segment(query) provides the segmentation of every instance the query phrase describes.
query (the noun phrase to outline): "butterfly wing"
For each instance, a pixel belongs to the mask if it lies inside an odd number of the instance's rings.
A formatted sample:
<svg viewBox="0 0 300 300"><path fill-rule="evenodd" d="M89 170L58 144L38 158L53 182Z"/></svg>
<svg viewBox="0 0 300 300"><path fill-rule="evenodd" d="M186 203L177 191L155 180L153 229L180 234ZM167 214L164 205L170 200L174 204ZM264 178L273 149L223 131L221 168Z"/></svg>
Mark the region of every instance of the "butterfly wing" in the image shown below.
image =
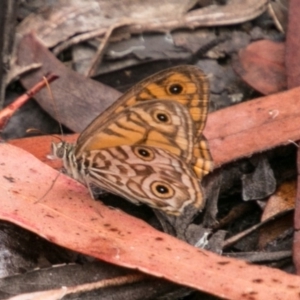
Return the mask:
<svg viewBox="0 0 300 300"><path fill-rule="evenodd" d="M193 138L194 125L191 119L187 108L179 103L172 101L165 101L159 100L151 100L137 104L131 107L125 109L101 126L102 131L97 131L94 135L86 138L80 150L77 146L75 154L77 159L82 155L81 149L85 151L91 151L97 149L101 149L125 145L136 145L143 144L164 149L180 157L188 163L191 161L193 154Z"/></svg>
<svg viewBox="0 0 300 300"><path fill-rule="evenodd" d="M194 136L197 137L202 132L205 125L208 110L209 94L209 85L206 76L201 70L194 66L185 66L179 66L168 69L155 74L147 78L134 86L122 96L112 105L99 116L86 128L77 141L77 145L80 149L82 146L89 137L102 130L102 126L111 118L116 114L120 113L125 109L133 106L138 103L156 99L177 101L187 108L194 123Z"/></svg>
<svg viewBox="0 0 300 300"><path fill-rule="evenodd" d="M206 140L202 134L203 129L205 125L208 109L209 91L207 79L200 69L194 66L179 66L165 70L147 78L136 85L127 92L102 114L91 123L79 137L76 146L75 154L78 158L85 150L94 150L112 146L138 144L143 143L148 145L160 147L180 156L188 163L192 162L196 174L200 178L212 170L213 164ZM185 142L184 135L178 134L177 136L180 141L174 144L175 139L170 139L170 135L167 136L155 129L149 134L145 134L145 130L139 128L138 120L128 122L129 118L123 117L141 107L139 105L148 102L152 104L155 99L161 102L167 102L171 101L182 105L186 110L193 125L182 126L187 133ZM156 135L155 140L148 141L147 138L153 137L154 133ZM193 142L189 141L192 134ZM163 129L163 124L159 126Z"/></svg>
<svg viewBox="0 0 300 300"><path fill-rule="evenodd" d="M185 206L191 204L198 208L202 208L204 203L202 192L196 177L184 161L164 150L144 145L132 146L124 146L114 147L98 150L94 150L86 152L79 163L81 167L81 171L87 184L93 184L107 191L121 196L136 204L146 204L154 208L162 210L169 214L178 215L182 213Z"/></svg>

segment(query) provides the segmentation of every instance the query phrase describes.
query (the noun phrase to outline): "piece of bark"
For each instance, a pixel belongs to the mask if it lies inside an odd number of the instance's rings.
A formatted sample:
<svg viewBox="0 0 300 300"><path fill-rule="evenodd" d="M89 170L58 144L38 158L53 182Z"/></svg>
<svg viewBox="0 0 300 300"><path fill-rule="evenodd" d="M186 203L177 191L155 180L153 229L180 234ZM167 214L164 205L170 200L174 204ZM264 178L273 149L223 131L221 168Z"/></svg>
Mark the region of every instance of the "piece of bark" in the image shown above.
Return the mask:
<svg viewBox="0 0 300 300"><path fill-rule="evenodd" d="M102 204L91 199L87 190L79 183L63 175L57 176L57 172L43 164L28 153L10 145L2 144L0 148L0 156L7 159L0 170L1 204L0 218L13 222L38 234L49 240L82 253L122 266L137 269L148 274L164 278L174 282L229 299L251 298L255 293L255 299L299 299L300 278L281 271L261 266L250 265L244 262L219 256L210 252L198 249L168 235L157 231L147 224L120 211L106 207ZM51 191L41 200L37 202L54 178L58 178ZM227 278L236 278L234 284ZM11 180L6 179L3 175L10 176Z"/></svg>
<svg viewBox="0 0 300 300"><path fill-rule="evenodd" d="M300 8L299 1L295 0L291 0L289 3L288 21L288 25L286 47L285 64L286 62L288 88L300 87L300 69L299 71L300 55L299 51L300 43L299 35L300 25L300 18L299 20ZM299 233L300 223L299 219L300 213L300 179L299 175L300 165L300 153L298 149L297 158L298 180L297 195L296 200L294 226L295 230L293 250L293 260L296 268L296 272L299 276L300 272L300 237Z"/></svg>
<svg viewBox="0 0 300 300"><path fill-rule="evenodd" d="M299 51L300 45L299 33L300 27L300 18L299 20L300 6L298 0L290 0L289 4L288 27L286 44L285 57L285 61L287 76L287 84L289 89L300 86L300 67L299 69L300 55Z"/></svg>
<svg viewBox="0 0 300 300"><path fill-rule="evenodd" d="M285 145L291 143L300 139L300 88L296 88L285 92L279 93L243 103L209 114L206 126L204 130L204 134L208 140L212 155L216 166L236 160L240 158L250 156L254 153L261 152L281 145Z"/></svg>
<svg viewBox="0 0 300 300"><path fill-rule="evenodd" d="M254 154L283 145L289 144L300 139L300 88L296 88L288 91L260 98L223 109L209 114L204 133L208 141L210 149L214 162L216 168L221 165L234 161L244 157L248 157ZM35 146L33 149L33 141L29 139L17 140L11 141L12 144L17 145L34 154L43 161L47 161L44 155L49 154L51 142L56 140L52 137L35 137ZM77 134L72 136L67 136L68 141L75 142L78 136ZM39 147L36 153L36 147Z"/></svg>

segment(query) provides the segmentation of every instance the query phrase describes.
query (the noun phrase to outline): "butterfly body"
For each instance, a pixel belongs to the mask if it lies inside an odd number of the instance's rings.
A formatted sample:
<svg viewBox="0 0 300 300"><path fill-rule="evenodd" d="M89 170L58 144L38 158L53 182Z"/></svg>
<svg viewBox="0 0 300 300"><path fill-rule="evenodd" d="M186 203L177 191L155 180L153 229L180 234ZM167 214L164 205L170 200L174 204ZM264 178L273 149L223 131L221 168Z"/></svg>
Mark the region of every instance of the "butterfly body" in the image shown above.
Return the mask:
<svg viewBox="0 0 300 300"><path fill-rule="evenodd" d="M152 76L133 87L87 127L80 136L74 146L66 143L54 144L52 152L64 161L64 166L69 175L88 186L92 184L110 192L124 197L136 204L144 203L150 206L174 215L181 214L185 206L191 204L200 209L204 203L202 192L198 181L212 169L212 162L206 141L202 134L205 123L208 107L208 85L202 72L194 66L182 66L169 69Z"/></svg>

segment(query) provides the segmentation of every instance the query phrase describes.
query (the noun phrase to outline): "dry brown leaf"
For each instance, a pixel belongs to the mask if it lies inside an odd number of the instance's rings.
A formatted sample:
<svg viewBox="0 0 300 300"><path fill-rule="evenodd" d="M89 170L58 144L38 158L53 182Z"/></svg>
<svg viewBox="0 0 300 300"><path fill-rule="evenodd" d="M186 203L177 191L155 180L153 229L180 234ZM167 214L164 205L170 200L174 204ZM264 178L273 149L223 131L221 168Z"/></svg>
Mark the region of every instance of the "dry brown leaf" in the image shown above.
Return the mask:
<svg viewBox="0 0 300 300"><path fill-rule="evenodd" d="M59 118L59 122L76 132L80 132L96 117L116 100L122 94L114 89L93 80L86 78L79 74L67 68L58 60L53 55L53 54L40 44L33 35L28 35L22 39L19 45L18 58L18 64L22 66L37 62L42 64L42 68L21 77L21 82L27 89L31 87L45 75L51 73L59 76L59 80L50 85L54 97L54 101L47 90L43 90L38 93L35 98L45 111L46 111L55 119ZM53 106L56 105L59 114L58 117Z"/></svg>
<svg viewBox="0 0 300 300"><path fill-rule="evenodd" d="M246 48L239 51L238 56L233 62L233 67L246 83L264 95L268 95L285 90L286 90L286 75L284 59L285 53L285 44L271 41L269 40L263 40L249 44Z"/></svg>
<svg viewBox="0 0 300 300"><path fill-rule="evenodd" d="M286 182L280 185L274 195L271 196L268 200L261 218L261 222L279 213L290 209L295 207L296 191L296 181L294 180L292 181ZM267 243L275 239L286 230L293 226L293 220L290 215L281 218L270 224L265 226L260 232L259 241L259 246L261 249L265 247Z"/></svg>
<svg viewBox="0 0 300 300"><path fill-rule="evenodd" d="M224 5L212 5L202 9L198 9L185 13L198 2L194 0L185 1L167 0L137 1L133 0L120 1L116 0L111 1L99 0L76 1L74 0L55 1L55 5L44 7L44 11L32 14L21 23L18 28L18 35L22 37L30 32L35 31L39 40L47 47L53 47L58 44L64 42L70 38L80 34L93 33L98 37L103 36L108 29L118 23L125 19L135 25L126 26L126 34L131 33L140 33L146 31L170 31L179 28L192 28L241 23L252 19L263 13L267 7L267 0L230 0Z"/></svg>

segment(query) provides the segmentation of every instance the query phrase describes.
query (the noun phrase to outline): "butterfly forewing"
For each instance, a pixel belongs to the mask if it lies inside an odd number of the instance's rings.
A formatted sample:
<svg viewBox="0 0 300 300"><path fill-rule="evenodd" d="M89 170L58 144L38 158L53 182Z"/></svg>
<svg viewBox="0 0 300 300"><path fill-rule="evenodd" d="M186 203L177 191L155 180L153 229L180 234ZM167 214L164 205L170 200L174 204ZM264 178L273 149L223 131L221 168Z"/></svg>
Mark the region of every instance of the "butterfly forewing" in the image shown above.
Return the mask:
<svg viewBox="0 0 300 300"><path fill-rule="evenodd" d="M94 134L94 136L87 138L82 146L85 151L90 151L96 149L101 149L125 145L136 145L143 144L164 149L180 157L188 163L191 161L193 154L193 135L194 125L185 106L173 101L168 101L152 100L137 104L133 107L127 108L113 118L106 122L101 131ZM81 152L77 148L75 154L78 159L81 155Z"/></svg>
<svg viewBox="0 0 300 300"><path fill-rule="evenodd" d="M205 125L208 110L209 92L209 87L207 79L203 72L194 66L178 66L162 71L147 78L134 86L122 96L111 106L98 117L86 128L77 141L78 148L81 149L81 145L88 138L95 135L95 133L101 130L108 119L119 113L126 108L131 107L138 103L150 100L158 99L162 101L165 100L170 100L178 102L186 106L195 125L194 133L195 137L202 131Z"/></svg>

